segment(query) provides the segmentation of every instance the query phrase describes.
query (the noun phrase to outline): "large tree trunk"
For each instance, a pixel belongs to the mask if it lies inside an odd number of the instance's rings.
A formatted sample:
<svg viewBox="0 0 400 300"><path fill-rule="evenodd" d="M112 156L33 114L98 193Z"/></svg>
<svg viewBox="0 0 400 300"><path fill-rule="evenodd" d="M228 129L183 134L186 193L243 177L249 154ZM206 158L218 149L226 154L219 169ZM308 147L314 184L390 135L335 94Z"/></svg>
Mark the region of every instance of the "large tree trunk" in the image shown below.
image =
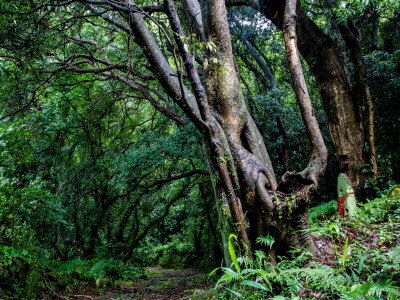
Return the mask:
<svg viewBox="0 0 400 300"><path fill-rule="evenodd" d="M355 84L353 89L354 97L357 99L359 107L363 106L367 107L364 114L366 142L368 143L369 149L368 153L372 169L372 175L375 180L378 174L378 170L376 158L374 127L373 123L374 119L374 113L371 95L368 83L367 70L362 54L358 30L351 21L346 21L348 22L338 24L337 26L350 52L350 56L354 67L354 78ZM333 9L338 7L336 3L332 0L325 0L329 8Z"/></svg>
<svg viewBox="0 0 400 300"><path fill-rule="evenodd" d="M207 103L220 131L220 141L223 142L224 155L229 165L231 180L234 185L235 194L241 199L242 209L247 219L248 226L246 231L250 246L254 249L256 238L270 233L277 241L273 251L281 254L291 246L307 248L315 251L311 237L307 231L298 231L308 227L307 216L307 209L310 193L315 187L325 167L326 161L326 151L319 147L312 128L309 126L313 152L309 166L300 174L286 174L286 181L280 186L288 193L292 193L293 201L286 201L289 196L279 191L268 153L261 136L246 108L234 62L232 51L231 41L224 2L220 1L201 1L203 17L203 22L207 39L215 42L216 46L215 53L208 54L218 58L218 63L207 68L205 74L205 88ZM318 127L312 117L311 111L305 109L304 120L311 122ZM221 157L214 158L210 156L210 165L215 165ZM276 200L271 197L277 195ZM223 190L226 196L227 190Z"/></svg>
<svg viewBox="0 0 400 300"><path fill-rule="evenodd" d="M297 46L296 23L296 0L286 0L286 3L284 17L284 38L289 67L296 95L309 140L311 141L312 150L310 164L303 172L303 177L309 179L317 186L319 179L325 170L327 155L327 150L314 113L311 101L305 81Z"/></svg>
<svg viewBox="0 0 400 300"><path fill-rule="evenodd" d="M363 177L362 168L358 167L365 164L363 156L364 142L364 129L361 110L357 96L353 93L348 75L346 71L346 67L335 47L335 45L331 38L326 34L308 17L298 1L296 9L297 22L296 31L298 39L298 47L300 52L308 64L315 77L322 98L325 111L327 115L329 128L339 164L339 170L347 175L351 181L354 187L358 187L363 181ZM283 21L285 0L260 0L260 10L268 18L273 21L278 28L283 29Z"/></svg>
<svg viewBox="0 0 400 300"><path fill-rule="evenodd" d="M223 0L200 1L205 40L215 44L205 56L216 58L216 62L207 65L204 81L200 79L193 57L186 43L188 39L183 30L173 0L164 0L164 7L174 34L176 48L172 51L182 59L184 70L173 71L153 36L141 14L132 1L127 1L135 10L127 12L125 17L136 42L143 50L152 67L153 72L168 94L182 109L203 135L204 147L216 195L223 235L223 242L227 242L228 234L238 232L242 241L247 247L247 253L251 258L253 250L257 247L255 243L257 237L264 236L268 233L275 238L273 254L282 254L291 247L302 247L314 250L312 239L308 231L307 212L310 194L314 190L325 167L326 161L316 130L317 126L310 104L299 102L312 146L312 153L309 165L300 173L287 173L278 186L268 153L261 135L247 109L241 89L233 55L225 4ZM104 13L101 17L110 22L117 23L110 15ZM184 82L190 82L191 89L185 86ZM225 258L229 262L229 255L225 251ZM183 78L184 71L188 80Z"/></svg>

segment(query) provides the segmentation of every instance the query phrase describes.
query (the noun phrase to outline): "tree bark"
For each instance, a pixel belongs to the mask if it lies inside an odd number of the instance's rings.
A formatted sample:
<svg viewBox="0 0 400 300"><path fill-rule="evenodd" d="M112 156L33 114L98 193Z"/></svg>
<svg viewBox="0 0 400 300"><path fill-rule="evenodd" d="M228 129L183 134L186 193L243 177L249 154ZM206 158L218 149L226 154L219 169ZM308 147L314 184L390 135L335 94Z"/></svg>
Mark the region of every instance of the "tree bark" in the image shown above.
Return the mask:
<svg viewBox="0 0 400 300"><path fill-rule="evenodd" d="M308 137L311 142L312 150L310 163L306 169L301 173L303 177L309 179L317 186L319 179L324 173L327 161L327 150L320 130L313 110L311 101L306 84L297 47L296 24L296 0L286 0L283 30L287 57L294 87L304 124L305 124Z"/></svg>
<svg viewBox="0 0 400 300"><path fill-rule="evenodd" d="M194 30L195 33L198 37L200 41L204 41L205 40L205 36L203 22L201 9L198 0L182 0L182 5L183 3L185 13L188 20Z"/></svg>
<svg viewBox="0 0 400 300"><path fill-rule="evenodd" d="M372 174L374 179L376 179L378 174L378 168L376 159L376 155L374 129L374 112L372 100L368 83L367 72L365 62L362 55L362 51L359 39L359 35L358 31L351 21L346 21L348 22L338 24L338 28L350 52L352 61L354 66L354 78L355 84L353 88L353 92L359 107L362 106L366 106L365 112L363 115L365 122L365 128L366 141L369 147L368 152L369 157L372 167ZM325 0L329 8L336 8L337 4L331 0Z"/></svg>
<svg viewBox="0 0 400 300"><path fill-rule="evenodd" d="M241 202L234 188L236 182L232 179L228 168L227 159L229 159L229 154L224 146L228 146L221 137L225 134L220 131L218 122L212 113L211 108L209 96L202 84L196 68L193 63L192 56L185 43L186 36L183 32L178 15L172 0L166 0L165 5L167 9L167 13L172 29L175 33L175 40L181 55L183 59L187 74L191 81L193 91L200 110L201 118L198 123L202 125L197 127L202 131L209 146L210 146L211 162L216 168L218 172L226 198L228 199L232 215L234 219L238 224L240 237L247 247L249 257L253 257L248 236L245 227L245 218ZM236 72L234 68L233 59L232 55L228 58L232 59L230 71L236 76ZM218 27L214 34L222 35L226 32L222 29ZM217 3L215 10L221 9L224 5ZM219 36L222 40L227 37ZM218 24L222 27L224 24ZM224 42L230 42L230 39Z"/></svg>
<svg viewBox="0 0 400 300"><path fill-rule="evenodd" d="M363 181L363 172L359 166L364 165L365 161L363 156L364 142L364 128L361 110L358 101L354 95L351 86L350 80L346 71L346 67L342 59L336 49L334 43L330 37L326 34L309 18L302 8L299 2L297 2L296 9L297 23L296 30L296 34L298 38L298 48L303 57L306 61L315 77L322 99L325 111L327 115L329 129L339 164L339 170L347 175L351 181L354 187L358 188ZM285 1L260 0L260 11L275 24L278 28L283 29L283 20Z"/></svg>

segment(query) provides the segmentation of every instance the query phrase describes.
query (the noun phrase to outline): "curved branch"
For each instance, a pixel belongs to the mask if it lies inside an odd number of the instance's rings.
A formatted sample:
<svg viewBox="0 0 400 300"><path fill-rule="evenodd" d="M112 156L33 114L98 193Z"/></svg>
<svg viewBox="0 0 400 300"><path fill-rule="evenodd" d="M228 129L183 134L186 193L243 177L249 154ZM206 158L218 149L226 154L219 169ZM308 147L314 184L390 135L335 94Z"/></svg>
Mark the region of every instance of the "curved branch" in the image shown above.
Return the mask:
<svg viewBox="0 0 400 300"><path fill-rule="evenodd" d="M311 180L317 187L319 179L323 174L325 170L327 162L327 150L318 124L313 109L311 101L305 81L297 46L296 25L296 4L297 0L286 0L284 16L284 28L283 28L286 51L290 71L297 99L301 112L302 116L307 132L308 137L311 143L312 149L311 157L308 166L299 174L305 179Z"/></svg>
<svg viewBox="0 0 400 300"><path fill-rule="evenodd" d="M89 4L88 6L90 10L99 15L105 20L110 23L121 29L126 32L126 33L131 34L131 30L129 26L129 24L114 16L109 13L108 14L108 10L105 10L96 6L92 4Z"/></svg>
<svg viewBox="0 0 400 300"><path fill-rule="evenodd" d="M160 112L167 117L173 120L178 124L183 127L186 123L184 117L175 112L172 108L168 109L163 106L157 101L154 98L150 93L141 86L138 85L133 83L132 81L116 72L112 72L112 75L109 77L113 77L129 86L130 87L140 92L149 102L156 110Z"/></svg>
<svg viewBox="0 0 400 300"><path fill-rule="evenodd" d="M166 178L161 179L151 183L144 185L143 186L143 187L148 188L154 187L177 180L195 175L209 175L209 171L204 170L200 170L196 169L188 172Z"/></svg>

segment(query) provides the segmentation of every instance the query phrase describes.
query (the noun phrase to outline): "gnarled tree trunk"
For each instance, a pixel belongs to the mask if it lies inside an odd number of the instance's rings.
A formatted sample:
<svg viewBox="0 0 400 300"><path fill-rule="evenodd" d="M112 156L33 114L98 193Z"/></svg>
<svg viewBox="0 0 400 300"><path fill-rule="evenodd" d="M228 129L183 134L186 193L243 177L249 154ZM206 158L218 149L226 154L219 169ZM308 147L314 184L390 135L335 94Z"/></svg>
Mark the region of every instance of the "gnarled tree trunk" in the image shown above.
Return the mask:
<svg viewBox="0 0 400 300"><path fill-rule="evenodd" d="M185 69L174 71L155 40L143 16L151 18L131 1L126 1L128 10L116 6L114 9L125 11L124 25L114 19L118 16L107 13L100 14L105 20L114 24L134 35L135 41L142 49L151 65L153 73L163 87L165 91L181 108L203 135L204 146L210 172L216 193L220 222L223 226L223 242L227 240L228 234L238 231L242 241L247 247L247 253L251 258L253 250L257 247L255 242L257 237L269 234L275 238L275 243L271 254L283 254L290 246L308 248L314 251L312 239L308 231L299 231L308 227L307 212L310 194L316 188L319 179L325 169L326 155L320 133L312 111L311 102L302 96L298 98L312 147L312 152L309 165L301 173L287 173L278 185L264 141L246 107L234 61L225 4L224 0L200 1L205 41L216 46L209 47L205 54L207 59L216 58L205 69L204 82L200 79L195 62L187 44L188 37L183 30L173 0L164 0L164 9L174 34L176 48L172 50L175 56L180 56ZM229 262L228 252L224 255ZM184 70L188 79L183 77ZM184 84L189 83L190 87Z"/></svg>
<svg viewBox="0 0 400 300"><path fill-rule="evenodd" d="M358 102L358 107L365 106L366 108L364 115L365 133L365 139L369 147L368 153L371 165L372 165L372 175L375 180L379 172L376 159L376 155L374 129L374 112L372 100L368 83L366 65L362 55L359 37L359 33L350 20L345 23L341 23L337 25L341 35L349 50L354 67L354 79L355 83L353 89L354 96ZM331 0L325 0L329 8L338 8L337 4Z"/></svg>
<svg viewBox="0 0 400 300"><path fill-rule="evenodd" d="M315 77L322 99L325 111L327 115L329 128L339 165L339 170L347 175L356 189L363 181L363 175L362 168L358 167L365 164L363 153L365 132L359 98L356 93L352 90L351 82L346 71L346 67L344 62L338 52L332 39L326 34L310 19L302 8L299 2L297 2L296 9L297 22L296 31L298 39L298 47L300 52L308 64ZM260 0L258 7L262 13L274 23L278 28L283 29L284 10L285 0Z"/></svg>

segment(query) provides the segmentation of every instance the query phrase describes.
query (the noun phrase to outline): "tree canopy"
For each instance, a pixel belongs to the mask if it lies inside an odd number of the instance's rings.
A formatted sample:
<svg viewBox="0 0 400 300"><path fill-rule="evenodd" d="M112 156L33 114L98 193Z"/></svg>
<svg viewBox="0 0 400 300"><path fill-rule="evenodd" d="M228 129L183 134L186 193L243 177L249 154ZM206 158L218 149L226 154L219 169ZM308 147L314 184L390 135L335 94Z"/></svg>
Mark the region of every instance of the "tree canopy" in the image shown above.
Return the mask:
<svg viewBox="0 0 400 300"><path fill-rule="evenodd" d="M309 229L308 209L336 198L336 183L339 172L347 175L359 201L364 202L400 180L399 77L400 67L400 8L397 1L354 1L190 0L174 1L90 0L68 1L51 0L13 1L3 0L0 5L0 102L0 235L1 253L13 260L42 257L49 261L112 259L122 264L130 262L143 266L164 260L167 250L177 265L215 266L222 260L228 265L232 262L230 234L236 234L239 239L237 251L253 259L261 251L276 262L293 248L308 250L316 257L320 251ZM12 271L0 258L0 267L14 284L23 281L23 270ZM259 243L261 237L272 237L273 243Z"/></svg>

